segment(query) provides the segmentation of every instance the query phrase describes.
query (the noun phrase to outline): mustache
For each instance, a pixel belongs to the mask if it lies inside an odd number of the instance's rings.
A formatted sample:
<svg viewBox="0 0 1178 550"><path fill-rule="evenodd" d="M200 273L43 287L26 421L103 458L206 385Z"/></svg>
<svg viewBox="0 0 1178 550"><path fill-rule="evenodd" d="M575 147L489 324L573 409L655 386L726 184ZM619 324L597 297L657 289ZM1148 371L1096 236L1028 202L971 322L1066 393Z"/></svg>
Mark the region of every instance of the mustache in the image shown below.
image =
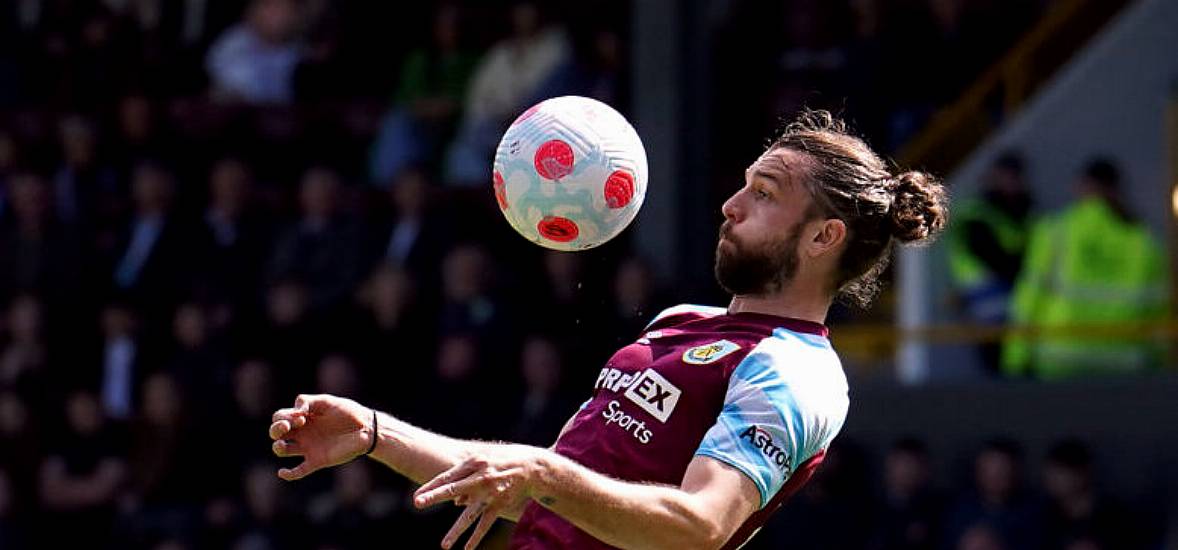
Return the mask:
<svg viewBox="0 0 1178 550"><path fill-rule="evenodd" d="M721 224L719 231L719 238L726 239L738 245L737 239L731 234L731 221L726 221Z"/></svg>

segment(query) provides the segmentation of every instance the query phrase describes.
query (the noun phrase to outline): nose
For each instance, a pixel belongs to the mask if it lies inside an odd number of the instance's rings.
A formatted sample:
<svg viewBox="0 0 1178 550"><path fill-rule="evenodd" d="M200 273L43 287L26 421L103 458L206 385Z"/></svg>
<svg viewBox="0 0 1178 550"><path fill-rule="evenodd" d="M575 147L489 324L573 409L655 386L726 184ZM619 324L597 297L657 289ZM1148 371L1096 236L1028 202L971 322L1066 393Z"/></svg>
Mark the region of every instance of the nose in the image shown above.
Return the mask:
<svg viewBox="0 0 1178 550"><path fill-rule="evenodd" d="M726 219L736 222L742 214L742 210L738 204L740 194L739 190L727 199L722 206L722 213Z"/></svg>

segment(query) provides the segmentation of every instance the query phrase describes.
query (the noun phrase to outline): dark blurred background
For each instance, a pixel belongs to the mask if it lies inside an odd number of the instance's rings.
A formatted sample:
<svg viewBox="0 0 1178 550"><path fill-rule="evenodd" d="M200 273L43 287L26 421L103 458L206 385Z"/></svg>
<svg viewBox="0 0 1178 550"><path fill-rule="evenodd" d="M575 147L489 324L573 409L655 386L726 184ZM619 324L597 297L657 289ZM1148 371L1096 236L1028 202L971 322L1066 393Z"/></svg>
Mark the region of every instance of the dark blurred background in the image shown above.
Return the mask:
<svg viewBox="0 0 1178 550"><path fill-rule="evenodd" d="M850 419L820 474L747 548L1066 550L1178 548L1178 406L1174 406L1174 228L1178 174L1178 6L1171 0L663 0L584 2L331 2L324 0L6 0L0 14L0 548L280 549L421 548L435 546L457 513L411 509L408 483L364 460L290 484L277 480L266 432L271 412L305 391L349 396L445 434L548 445L588 392L601 364L662 308L682 302L726 304L710 273L720 205L778 127L804 106L832 109L890 159L945 175L955 201L952 226L936 247L897 255L892 285L869 312L838 306L829 321L853 386ZM490 156L508 122L537 100L569 93L601 99L628 115L647 144L652 176L646 205L632 229L603 247L575 254L547 252L516 236L498 213L489 186Z"/></svg>

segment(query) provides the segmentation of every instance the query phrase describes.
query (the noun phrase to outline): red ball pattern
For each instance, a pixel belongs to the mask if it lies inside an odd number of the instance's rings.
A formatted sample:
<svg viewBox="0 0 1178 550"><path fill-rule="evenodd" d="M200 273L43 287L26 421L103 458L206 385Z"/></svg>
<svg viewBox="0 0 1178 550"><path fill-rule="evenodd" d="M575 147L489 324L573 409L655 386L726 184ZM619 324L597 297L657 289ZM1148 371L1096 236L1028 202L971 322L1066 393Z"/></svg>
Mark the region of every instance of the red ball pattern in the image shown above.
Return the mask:
<svg viewBox="0 0 1178 550"><path fill-rule="evenodd" d="M537 228L540 234L545 238L558 242L568 242L576 239L579 234L579 229L575 222L564 217L552 216L546 216L538 223Z"/></svg>
<svg viewBox="0 0 1178 550"><path fill-rule="evenodd" d="M493 176L493 186L495 198L501 210L506 210L508 207L505 190L505 183L503 177L498 171L494 171Z"/></svg>
<svg viewBox="0 0 1178 550"><path fill-rule="evenodd" d="M566 142L559 140L551 140L542 144L537 150L534 157L534 166L539 175L550 180L557 180L573 172L574 156L571 146Z"/></svg>
<svg viewBox="0 0 1178 550"><path fill-rule="evenodd" d="M616 209L624 207L632 200L634 192L634 177L628 172L620 170L615 170L607 179L604 188L604 194L607 206L612 209Z"/></svg>

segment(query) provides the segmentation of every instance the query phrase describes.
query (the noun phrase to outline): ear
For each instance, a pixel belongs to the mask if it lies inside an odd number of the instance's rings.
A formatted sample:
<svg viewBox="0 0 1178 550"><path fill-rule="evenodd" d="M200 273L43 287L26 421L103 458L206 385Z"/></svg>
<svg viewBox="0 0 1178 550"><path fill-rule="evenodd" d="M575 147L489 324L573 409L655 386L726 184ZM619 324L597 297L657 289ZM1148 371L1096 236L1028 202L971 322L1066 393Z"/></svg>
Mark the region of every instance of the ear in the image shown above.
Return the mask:
<svg viewBox="0 0 1178 550"><path fill-rule="evenodd" d="M808 224L807 234L809 238L804 244L805 252L811 257L819 257L838 250L846 239L847 235L847 228L844 221L834 218L814 220Z"/></svg>

